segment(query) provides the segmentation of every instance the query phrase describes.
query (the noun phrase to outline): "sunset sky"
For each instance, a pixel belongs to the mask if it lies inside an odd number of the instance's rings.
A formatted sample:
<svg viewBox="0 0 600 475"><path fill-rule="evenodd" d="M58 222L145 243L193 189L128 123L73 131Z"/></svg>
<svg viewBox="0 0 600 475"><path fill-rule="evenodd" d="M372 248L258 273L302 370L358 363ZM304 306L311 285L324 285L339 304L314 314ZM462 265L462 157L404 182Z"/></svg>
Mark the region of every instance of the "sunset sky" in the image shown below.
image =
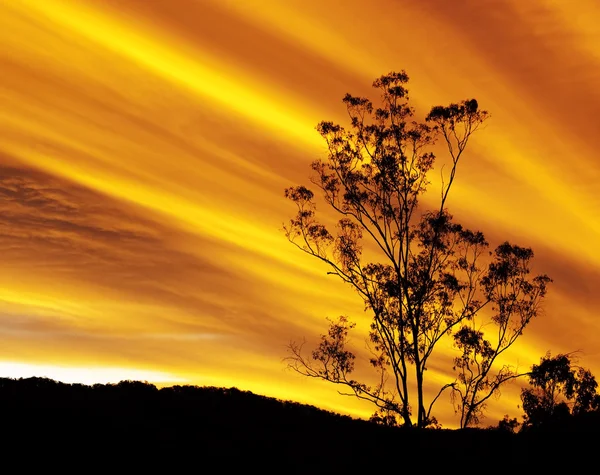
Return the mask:
<svg viewBox="0 0 600 475"><path fill-rule="evenodd" d="M470 144L448 204L456 219L483 232L493 247L505 240L535 249L534 271L553 277L542 315L533 322L507 358L524 370L545 354L580 350L580 363L600 377L600 28L600 4L595 0L460 0L246 0L0 0L0 377L42 376L85 383L140 379L161 385L190 384L236 387L363 417L371 415L371 406L337 394L336 387L289 372L282 361L289 340L315 341L326 328L326 318L346 314L359 323L368 317L358 296L288 242L280 228L295 213L294 205L283 198L285 187L308 183L310 161L325 157L325 145L314 126L323 119L346 123L347 115L341 99L346 92L376 97L370 83L388 71L405 69L410 77L411 99L421 119L432 106L474 97L492 116ZM519 417L519 384L512 384L490 406L489 425L507 413ZM441 401L436 414L445 427L458 423L449 401ZM436 384L452 381L454 375L443 366L427 375ZM361 333L353 335L361 367L367 359Z"/></svg>

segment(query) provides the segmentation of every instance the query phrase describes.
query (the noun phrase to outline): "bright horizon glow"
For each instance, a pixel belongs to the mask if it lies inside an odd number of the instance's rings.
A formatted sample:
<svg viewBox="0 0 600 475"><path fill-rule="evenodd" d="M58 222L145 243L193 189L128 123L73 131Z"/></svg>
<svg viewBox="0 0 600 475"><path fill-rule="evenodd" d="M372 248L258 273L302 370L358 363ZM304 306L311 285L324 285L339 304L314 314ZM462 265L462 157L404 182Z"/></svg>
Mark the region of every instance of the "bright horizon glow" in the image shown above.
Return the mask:
<svg viewBox="0 0 600 475"><path fill-rule="evenodd" d="M126 368L98 367L89 366L83 367L73 367L37 364L17 363L4 362L0 362L0 377L17 379L22 378L36 377L47 378L69 384L78 383L87 385L100 384L113 384L125 380L144 381L149 383L160 384L170 383L185 384L189 383L186 379L165 373L160 372Z"/></svg>

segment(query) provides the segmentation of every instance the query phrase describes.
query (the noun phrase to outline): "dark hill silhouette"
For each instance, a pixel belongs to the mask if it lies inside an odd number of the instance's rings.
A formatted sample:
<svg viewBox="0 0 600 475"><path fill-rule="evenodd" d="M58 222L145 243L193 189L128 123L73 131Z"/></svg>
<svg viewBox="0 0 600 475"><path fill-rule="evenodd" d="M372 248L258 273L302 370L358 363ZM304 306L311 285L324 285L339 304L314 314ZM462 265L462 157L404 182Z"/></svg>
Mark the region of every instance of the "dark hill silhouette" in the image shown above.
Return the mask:
<svg viewBox="0 0 600 475"><path fill-rule="evenodd" d="M539 455L552 453L554 462L570 447L595 440L600 436L600 414L594 413L560 422L542 431L514 434L507 431L486 429L450 430L411 430L387 427L322 410L312 406L270 398L232 388L176 386L158 389L154 385L137 381L93 385L67 384L44 378L10 379L0 377L0 415L3 450L5 454L25 453L35 455L45 452L64 469L75 460L122 465L127 459L139 468L146 464L155 468L159 460L183 463L199 468L216 467L205 473L244 473L257 468L263 473L356 473L366 470L390 468L399 471L411 464L415 454L419 454L424 467L431 469L448 469L450 474L462 464L489 463L500 458L509 465L519 460L523 467L538 468L543 461Z"/></svg>

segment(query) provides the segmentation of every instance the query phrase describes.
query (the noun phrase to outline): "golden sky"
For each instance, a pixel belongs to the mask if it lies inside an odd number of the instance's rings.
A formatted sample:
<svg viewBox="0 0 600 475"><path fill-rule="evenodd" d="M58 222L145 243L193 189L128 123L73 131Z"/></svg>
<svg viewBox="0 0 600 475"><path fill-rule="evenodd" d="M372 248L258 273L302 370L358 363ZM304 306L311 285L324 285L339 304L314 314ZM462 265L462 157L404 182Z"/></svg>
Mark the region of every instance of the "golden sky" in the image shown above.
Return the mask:
<svg viewBox="0 0 600 475"><path fill-rule="evenodd" d="M421 117L433 106L475 97L493 116L476 136L463 160L449 208L460 221L483 231L493 246L507 239L536 251L534 271L553 278L542 316L534 321L508 357L524 370L544 354L581 350L581 363L600 377L600 153L600 5L594 0L572 2L547 0L372 0L4 0L0 6L0 376L47 376L66 381L96 382L141 379L163 384L181 383L235 387L365 417L372 408L337 393L336 388L284 370L287 343L305 337L312 343L326 328L325 317L347 314L359 322L366 318L358 296L326 273L327 269L293 247L279 230L295 209L283 196L284 187L308 182L309 162L325 155L325 146L314 127L321 119L344 121L347 116L341 99L345 93L370 94L373 79L394 69L408 71L412 99ZM490 406L489 424L506 414L520 416L518 385L511 385ZM446 427L457 424L450 404L442 400L436 414ZM446 366L434 366L429 376L436 383L449 381ZM363 352L362 335L355 334L352 341Z"/></svg>

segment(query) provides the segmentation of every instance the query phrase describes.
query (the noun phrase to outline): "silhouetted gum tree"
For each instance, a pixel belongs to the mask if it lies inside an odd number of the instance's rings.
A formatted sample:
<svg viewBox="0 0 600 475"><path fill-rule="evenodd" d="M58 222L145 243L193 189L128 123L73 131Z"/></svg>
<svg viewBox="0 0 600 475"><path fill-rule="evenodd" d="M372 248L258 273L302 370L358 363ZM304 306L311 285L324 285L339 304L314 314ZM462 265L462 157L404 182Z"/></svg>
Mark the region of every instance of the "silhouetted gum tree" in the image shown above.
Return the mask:
<svg viewBox="0 0 600 475"><path fill-rule="evenodd" d="M552 358L549 353L541 359L539 365L533 365L529 377L530 388L522 389L521 396L524 413L524 428L538 427L550 421L563 419L569 416L600 409L600 395L596 392L598 385L592 373L587 369L574 365L570 355L560 354Z"/></svg>
<svg viewBox="0 0 600 475"><path fill-rule="evenodd" d="M463 426L474 422L490 392L494 392L506 378L506 369L495 380L489 375L496 356L510 346L536 312L549 280L545 275L527 281L527 265L533 254L530 250L505 243L497 249L489 266L485 269L479 264L488 246L482 233L469 230L454 221L445 207L459 163L471 136L489 116L474 99L443 107L433 107L424 122L415 122L406 87L408 77L405 72L393 72L376 80L373 86L381 92L381 107L375 108L369 99L347 95L343 97L352 123L349 130L331 122L322 122L316 127L328 145L328 159L314 161L312 182L321 190L325 202L341 216L334 234L317 220L313 191L303 186L287 188L284 195L297 205L298 213L284 228L287 238L300 249L327 264L331 272L356 289L372 316L369 337L371 364L378 374L376 384L366 384L352 378L355 356L346 343L353 325L345 316L331 322L328 333L322 336L319 346L308 356L303 353L302 344L290 343L289 366L304 375L323 379L349 388L351 394L374 403L378 420L390 421L390 414L397 416L404 425L423 427L436 423L432 410L434 403L446 389L455 387L465 414ZM444 336L454 333L464 357L457 364L459 380L443 385L431 401L425 401L424 382L428 362L436 346ZM436 156L429 150L438 137L442 137L449 153L450 166L443 176L439 207L428 211L422 210L418 202L427 189L429 172L433 169ZM494 346L473 330L475 316L489 303L496 307L495 323L499 326L500 343ZM363 238L369 242L368 251L378 256L368 263L363 256ZM413 402L416 398L416 416L413 422ZM514 314L521 324L513 324Z"/></svg>

